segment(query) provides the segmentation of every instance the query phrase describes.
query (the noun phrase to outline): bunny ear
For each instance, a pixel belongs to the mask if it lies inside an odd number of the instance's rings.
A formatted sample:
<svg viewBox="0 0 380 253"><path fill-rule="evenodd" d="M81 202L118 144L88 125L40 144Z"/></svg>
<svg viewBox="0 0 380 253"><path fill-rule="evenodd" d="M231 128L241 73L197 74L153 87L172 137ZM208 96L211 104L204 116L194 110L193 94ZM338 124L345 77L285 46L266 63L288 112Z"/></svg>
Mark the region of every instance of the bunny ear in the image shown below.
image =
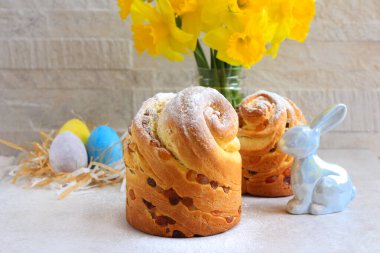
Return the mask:
<svg viewBox="0 0 380 253"><path fill-rule="evenodd" d="M345 104L339 104L331 106L314 119L310 126L313 129L319 129L322 135L323 134L329 131L334 128L343 121L347 113L347 108Z"/></svg>

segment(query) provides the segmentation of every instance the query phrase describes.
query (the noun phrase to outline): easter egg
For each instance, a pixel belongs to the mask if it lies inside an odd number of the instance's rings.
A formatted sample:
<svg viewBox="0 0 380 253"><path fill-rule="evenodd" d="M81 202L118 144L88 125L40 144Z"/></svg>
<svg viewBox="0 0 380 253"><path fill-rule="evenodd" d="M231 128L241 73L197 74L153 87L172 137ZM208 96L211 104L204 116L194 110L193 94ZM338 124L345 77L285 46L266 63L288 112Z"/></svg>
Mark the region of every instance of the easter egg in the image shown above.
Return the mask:
<svg viewBox="0 0 380 253"><path fill-rule="evenodd" d="M93 130L86 144L89 159L98 162L108 165L113 163L119 160L123 157L122 145L119 137L117 133L111 128L107 126L99 126Z"/></svg>
<svg viewBox="0 0 380 253"><path fill-rule="evenodd" d="M49 154L49 160L51 165L56 171L67 172L71 172L83 167L87 167L88 161L87 153L84 145L80 139L74 134L68 131L65 131L55 137L50 147Z"/></svg>
<svg viewBox="0 0 380 253"><path fill-rule="evenodd" d="M62 133L66 131L72 132L74 134L79 138L80 138L85 145L90 135L90 132L86 124L82 121L78 119L71 119L64 124L59 131L58 134Z"/></svg>

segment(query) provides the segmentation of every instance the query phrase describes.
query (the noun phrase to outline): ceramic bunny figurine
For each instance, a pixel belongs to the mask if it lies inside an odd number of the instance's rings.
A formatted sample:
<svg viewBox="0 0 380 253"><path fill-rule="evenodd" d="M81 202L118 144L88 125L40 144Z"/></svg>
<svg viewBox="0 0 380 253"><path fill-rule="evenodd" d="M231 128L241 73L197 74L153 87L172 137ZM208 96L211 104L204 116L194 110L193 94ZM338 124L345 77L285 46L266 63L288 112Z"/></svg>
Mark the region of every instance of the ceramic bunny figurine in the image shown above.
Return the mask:
<svg viewBox="0 0 380 253"><path fill-rule="evenodd" d="M297 126L290 129L285 133L278 144L282 151L295 157L296 159L291 171L291 182L293 191L295 195L287 204L288 213L297 214L302 214L309 213L317 215L343 211L356 194L356 190L352 183L348 174L344 169L337 165L328 163L322 160L317 154L320 141L320 135L324 134L342 122L346 115L347 111L346 105L342 104L338 104L329 108L314 119L310 126Z"/></svg>

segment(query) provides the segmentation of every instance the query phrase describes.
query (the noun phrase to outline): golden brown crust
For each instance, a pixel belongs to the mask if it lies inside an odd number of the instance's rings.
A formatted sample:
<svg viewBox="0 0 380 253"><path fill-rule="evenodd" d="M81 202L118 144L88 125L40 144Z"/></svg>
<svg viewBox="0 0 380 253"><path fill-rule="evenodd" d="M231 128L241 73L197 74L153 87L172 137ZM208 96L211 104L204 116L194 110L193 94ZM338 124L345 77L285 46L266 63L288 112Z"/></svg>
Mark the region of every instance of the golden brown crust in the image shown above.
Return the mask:
<svg viewBox="0 0 380 253"><path fill-rule="evenodd" d="M244 99L237 109L239 117L239 131L238 135L241 145L240 152L242 156L243 175L242 192L257 196L272 197L287 196L292 194L290 182L290 169L293 163L293 158L283 152L277 147L277 143L286 129L296 125L305 124L305 119L302 113L296 105L290 100L271 92L260 91Z"/></svg>
<svg viewBox="0 0 380 253"><path fill-rule="evenodd" d="M134 119L130 128L130 135L124 140L125 162L127 166L127 221L136 228L147 233L168 237L182 237L205 236L223 232L237 224L240 220L241 202L241 158L239 152L240 145L237 138L238 126L237 115L226 99L215 90L198 87L191 87L177 94L159 94L145 102Z"/></svg>

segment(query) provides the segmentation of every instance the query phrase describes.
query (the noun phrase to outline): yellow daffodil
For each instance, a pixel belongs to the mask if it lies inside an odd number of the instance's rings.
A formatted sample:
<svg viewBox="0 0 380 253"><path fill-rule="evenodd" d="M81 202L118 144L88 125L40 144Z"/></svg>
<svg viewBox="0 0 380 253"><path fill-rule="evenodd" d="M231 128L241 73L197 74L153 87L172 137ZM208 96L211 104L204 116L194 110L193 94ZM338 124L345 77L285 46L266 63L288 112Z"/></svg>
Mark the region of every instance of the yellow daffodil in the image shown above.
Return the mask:
<svg viewBox="0 0 380 253"><path fill-rule="evenodd" d="M142 1L134 1L131 8L132 20L132 30L134 33L134 43L136 50L140 53L146 50L153 56L162 55L173 61L178 61L183 60L183 54L188 52L188 46L194 36L183 31L176 26L174 11L168 0L159 0L156 7Z"/></svg>
<svg viewBox="0 0 380 253"><path fill-rule="evenodd" d="M253 11L258 12L262 10L269 2L269 0L227 0L228 8L231 12L239 13L237 12L247 12L245 11L251 12Z"/></svg>
<svg viewBox="0 0 380 253"><path fill-rule="evenodd" d="M177 17L181 18L181 29L185 32L193 35L193 38L189 45L190 49L194 52L198 38L202 30L202 20L201 16L202 10L202 0L169 0L172 6Z"/></svg>
<svg viewBox="0 0 380 253"><path fill-rule="evenodd" d="M204 0L204 7L202 11L202 19L205 24L204 29L205 32L212 30L221 25L222 21L226 19L226 16L230 14L230 12L228 8L228 1L224 0L222 1Z"/></svg>
<svg viewBox="0 0 380 253"><path fill-rule="evenodd" d="M186 0L118 0L121 18L125 20L131 12L134 46L139 53L146 51L153 56L162 55L173 61L183 60L183 55L193 50L198 65L208 66L207 60L200 45L196 42L202 37L201 32L205 33L203 40L213 51L211 60L216 58L228 64L249 67L256 63L266 54L276 57L277 53L282 42L288 38L302 43L306 38L311 21L315 14L315 0Z"/></svg>
<svg viewBox="0 0 380 253"><path fill-rule="evenodd" d="M218 1L208 0L204 0L205 4L202 14L202 18L207 25L206 32L222 24L227 20L231 20L231 19L238 15L254 15L258 14L263 11L269 0L228 0Z"/></svg>
<svg viewBox="0 0 380 253"><path fill-rule="evenodd" d="M118 5L120 9L119 13L121 18L123 20L127 18L130 12L132 2L134 1L132 0L118 0Z"/></svg>
<svg viewBox="0 0 380 253"><path fill-rule="evenodd" d="M311 22L315 14L315 0L300 0L293 6L293 10L294 24L290 32L289 38L295 40L299 42L304 42L307 36L310 25Z"/></svg>
<svg viewBox="0 0 380 253"><path fill-rule="evenodd" d="M170 2L176 15L181 16L184 14L189 13L195 12L197 10L198 6L198 0L170 0Z"/></svg>
<svg viewBox="0 0 380 253"><path fill-rule="evenodd" d="M271 46L267 53L273 56L271 57L276 57L280 44L287 38L293 39L302 42L305 40L310 23L315 13L315 0L272 0L271 4L268 7L268 14L270 21L272 27L274 31L272 40L271 41Z"/></svg>
<svg viewBox="0 0 380 253"><path fill-rule="evenodd" d="M261 16L241 16L238 23L237 21L232 22L230 26L222 26L212 30L205 35L203 41L211 48L217 50L217 58L220 60L233 65L242 65L248 68L259 61L263 56L266 50L264 37L263 36L265 27L261 20Z"/></svg>

